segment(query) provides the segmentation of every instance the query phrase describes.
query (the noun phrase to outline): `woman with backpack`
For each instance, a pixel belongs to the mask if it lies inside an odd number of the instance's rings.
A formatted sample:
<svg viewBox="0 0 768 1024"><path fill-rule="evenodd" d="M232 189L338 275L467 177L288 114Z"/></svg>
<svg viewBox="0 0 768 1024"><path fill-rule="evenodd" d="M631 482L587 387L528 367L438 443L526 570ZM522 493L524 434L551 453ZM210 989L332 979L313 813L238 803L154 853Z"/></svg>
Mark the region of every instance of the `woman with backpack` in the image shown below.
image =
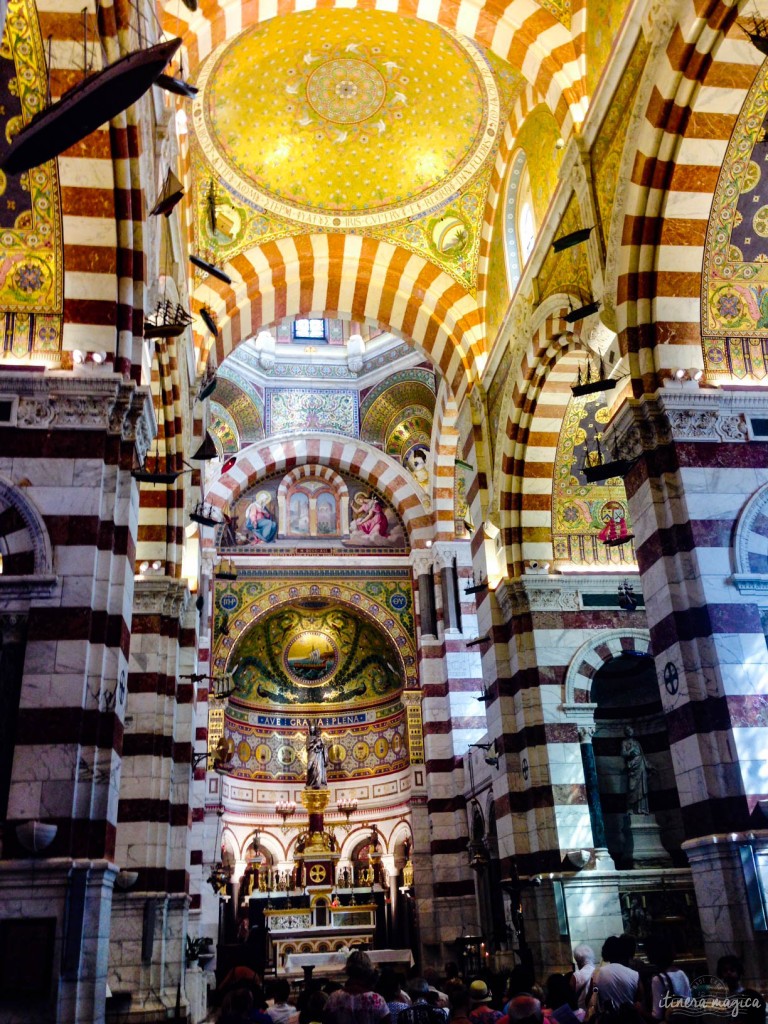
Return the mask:
<svg viewBox="0 0 768 1024"><path fill-rule="evenodd" d="M664 1020L668 1009L677 1000L688 999L691 995L691 989L688 977L683 970L673 967L675 956L675 950L669 939L662 935L648 941L646 950L649 961L656 969L651 978L650 987L650 1015L653 1020Z"/></svg>

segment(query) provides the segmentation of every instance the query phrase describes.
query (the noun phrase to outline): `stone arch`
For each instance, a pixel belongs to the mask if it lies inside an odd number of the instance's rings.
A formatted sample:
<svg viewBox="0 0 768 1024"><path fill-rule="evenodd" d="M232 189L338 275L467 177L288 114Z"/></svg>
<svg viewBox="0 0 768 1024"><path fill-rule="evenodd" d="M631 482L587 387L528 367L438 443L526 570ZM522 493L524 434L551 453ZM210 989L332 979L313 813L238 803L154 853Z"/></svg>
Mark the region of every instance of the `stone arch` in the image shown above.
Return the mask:
<svg viewBox="0 0 768 1024"><path fill-rule="evenodd" d="M356 235L302 235L255 247L226 264L233 281L231 285L208 281L197 289L197 300L209 306L218 316L219 333L214 343L218 366L243 340L287 317L325 314L361 320L374 319L406 338L442 372L459 398L480 375L479 359L486 355L486 341L481 314L475 296L430 261L385 242ZM204 348L210 341L198 338L198 348Z"/></svg>
<svg viewBox="0 0 768 1024"><path fill-rule="evenodd" d="M330 467L335 470L352 472L378 490L392 505L402 520L412 547L424 547L427 540L433 539L431 518L424 508L418 486L394 459L366 443L340 436L323 434L301 438L274 438L252 445L241 453L235 465L212 485L205 500L221 508L234 501L247 489L266 476L314 463Z"/></svg>
<svg viewBox="0 0 768 1024"><path fill-rule="evenodd" d="M572 658L565 676L563 709L568 719L583 722L591 722L596 705L591 700L591 690L593 677L600 668L622 654L633 653L640 655L648 654L650 650L650 634L647 629L605 629L592 635L576 652Z"/></svg>
<svg viewBox="0 0 768 1024"><path fill-rule="evenodd" d="M0 510L11 524L7 531L0 535L0 551L4 556L4 576L50 576L53 572L53 562L50 538L41 514L31 500L23 491L5 478L0 476ZM23 571L13 572L14 561ZM8 537L14 537L11 545L8 541Z"/></svg>

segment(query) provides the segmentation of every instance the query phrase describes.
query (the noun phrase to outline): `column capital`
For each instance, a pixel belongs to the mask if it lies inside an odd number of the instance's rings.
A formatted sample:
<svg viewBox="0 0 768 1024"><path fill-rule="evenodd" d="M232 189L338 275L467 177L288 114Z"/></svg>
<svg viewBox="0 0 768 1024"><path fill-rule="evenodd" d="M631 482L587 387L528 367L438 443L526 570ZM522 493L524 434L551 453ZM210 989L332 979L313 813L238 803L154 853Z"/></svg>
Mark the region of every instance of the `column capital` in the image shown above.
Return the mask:
<svg viewBox="0 0 768 1024"><path fill-rule="evenodd" d="M158 614L176 619L182 617L189 602L190 594L186 581L167 577L151 577L135 580L133 609L136 614Z"/></svg>
<svg viewBox="0 0 768 1024"><path fill-rule="evenodd" d="M410 561L416 576L425 575L429 573L433 565L433 560L432 549L417 548L412 550L410 554Z"/></svg>

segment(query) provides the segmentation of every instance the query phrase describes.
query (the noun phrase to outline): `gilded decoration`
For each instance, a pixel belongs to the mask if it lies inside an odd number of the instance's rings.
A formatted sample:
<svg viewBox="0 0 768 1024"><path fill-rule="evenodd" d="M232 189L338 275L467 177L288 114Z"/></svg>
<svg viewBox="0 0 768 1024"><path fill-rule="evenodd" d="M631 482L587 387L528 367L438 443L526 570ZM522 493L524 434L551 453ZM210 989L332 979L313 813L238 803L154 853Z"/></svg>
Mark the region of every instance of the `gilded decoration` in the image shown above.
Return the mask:
<svg viewBox="0 0 768 1024"><path fill-rule="evenodd" d="M224 554L302 555L311 554L341 554L358 555L372 549L380 553L402 554L408 551L408 543L402 522L393 507L372 487L348 474L342 474L318 466L312 473L296 477L291 473L260 481L223 510L224 523L217 531L217 549Z"/></svg>
<svg viewBox="0 0 768 1024"><path fill-rule="evenodd" d="M618 183L619 173L629 125L632 119L637 93L649 53L649 44L641 35L634 48L601 126L599 134L593 146L591 162L595 172L593 178L596 200L604 238L608 237ZM612 0L605 0L604 7L612 8Z"/></svg>
<svg viewBox="0 0 768 1024"><path fill-rule="evenodd" d="M358 391L336 389L332 391L306 388L267 388L265 394L265 428L267 434L319 432L339 434L355 437L359 436Z"/></svg>
<svg viewBox="0 0 768 1024"><path fill-rule="evenodd" d="M495 148L500 124L500 98L494 74L479 50L439 26L378 11L335 9L300 13L262 23L217 47L203 66L197 82L201 94L192 106L196 136L215 174L244 197L271 213L321 228L379 226L426 212L470 183ZM250 133L255 95L264 116L257 148ZM429 145L424 146L424 124L428 125Z"/></svg>
<svg viewBox="0 0 768 1024"><path fill-rule="evenodd" d="M579 296L587 302L592 291L586 245L576 245L557 253L550 249L543 263L538 278L539 293L541 301L553 294L569 294ZM561 221L559 234L566 235L583 227L578 199L573 194Z"/></svg>
<svg viewBox="0 0 768 1024"><path fill-rule="evenodd" d="M593 96L604 70L608 65L612 48L627 9L629 5L629 0L588 0L586 7L586 62L587 96ZM646 49L646 43L641 38L636 45Z"/></svg>
<svg viewBox="0 0 768 1024"><path fill-rule="evenodd" d="M765 240L768 236L768 190L764 187L765 165L764 140L768 122L768 65L763 65L757 75L734 128L715 190L705 247L702 300L702 329L706 371L709 377L732 375L742 379L751 377L762 380L766 377L766 366L768 330L768 254Z"/></svg>
<svg viewBox="0 0 768 1024"><path fill-rule="evenodd" d="M302 609L304 627L298 622L284 633L290 640L305 630L317 629L318 616L327 624L322 631L332 638L339 635L330 629L335 621L344 632L364 627L370 648L371 666L378 665L384 640L390 663L383 674L374 670L366 684L366 695L358 694L355 703L381 701L401 685L417 686L413 608L409 571L397 569L355 573L337 570L311 577L302 571L241 569L237 581L226 583L216 581L214 629L214 672L221 673L236 666L240 655L233 652L252 625L268 617ZM348 650L343 642L335 641L340 652L332 670L316 682L302 681L281 662L281 652L273 674L289 692L317 699L325 684L339 688L350 667L349 658L358 658L359 653ZM247 664L235 676L253 694L260 684ZM288 623L276 617L269 634L273 637ZM278 696L277 704L293 705L298 702ZM271 690L275 687L274 679L265 683ZM339 697L328 700L338 704Z"/></svg>
<svg viewBox="0 0 768 1024"><path fill-rule="evenodd" d="M542 103L534 108L526 118L517 138L517 143L526 153L536 223L540 225L544 223L550 201L557 187L560 162L559 152L556 148L556 143L560 135L560 128L554 116L547 105Z"/></svg>
<svg viewBox="0 0 768 1024"><path fill-rule="evenodd" d="M432 371L418 367L413 369L402 370L390 375L383 381L369 390L360 403L361 438L372 443L386 444L388 426L399 415L399 411L406 405L420 405L430 409L430 417L434 411L435 399L435 377Z"/></svg>
<svg viewBox="0 0 768 1024"><path fill-rule="evenodd" d="M377 623L352 605L319 597L310 597L282 604L259 619L240 636L228 660L236 688L233 702L250 706L277 706L310 708L314 705L343 705L345 710L391 700L402 689L403 677L397 645Z"/></svg>
<svg viewBox="0 0 768 1024"><path fill-rule="evenodd" d="M583 566L634 564L633 542L617 547L607 547L599 537L600 532L613 524L620 533L622 521L629 528L629 512L624 485L619 478L596 484L587 483L582 469L596 447L596 441L601 439L610 413L601 395L569 399L559 436L553 475L552 516L553 549L556 562Z"/></svg>
<svg viewBox="0 0 768 1024"><path fill-rule="evenodd" d="M225 407L218 403L211 402L210 409L211 416L209 430L219 442L222 452L226 454L238 453L240 446L240 440L234 423Z"/></svg>
<svg viewBox="0 0 768 1024"><path fill-rule="evenodd" d="M572 7L571 0L538 0L540 6L551 14L567 28L570 28Z"/></svg>
<svg viewBox="0 0 768 1024"><path fill-rule="evenodd" d="M60 351L63 276L60 192L56 162L49 161L17 177L0 174L0 239L3 255L0 265L0 308L4 312L3 354L16 357ZM0 104L6 140L10 140L45 104L47 85L46 65L35 4L29 0L10 0L0 51Z"/></svg>
<svg viewBox="0 0 768 1024"><path fill-rule="evenodd" d="M505 186L498 198L492 228L485 294L486 300L485 311L486 333L488 344L491 350L504 319L511 297L508 279L507 261L512 255L519 279L520 270L517 249L514 202L508 206L508 198L509 180ZM518 178L525 159L524 154L519 154L524 160L516 160L510 174L517 168ZM512 222L509 231L505 230L508 212ZM512 253L508 255L506 250L512 248Z"/></svg>
<svg viewBox="0 0 768 1024"><path fill-rule="evenodd" d="M428 259L473 293L476 286L482 219L501 129L524 84L523 76L483 48L436 25L379 12L334 9L306 12L263 23L220 47L206 60L197 83L203 90L193 105L192 169L195 186L197 245L224 262L253 247L280 238L313 231L354 231L395 244ZM271 115L256 147L248 130L254 94Z"/></svg>

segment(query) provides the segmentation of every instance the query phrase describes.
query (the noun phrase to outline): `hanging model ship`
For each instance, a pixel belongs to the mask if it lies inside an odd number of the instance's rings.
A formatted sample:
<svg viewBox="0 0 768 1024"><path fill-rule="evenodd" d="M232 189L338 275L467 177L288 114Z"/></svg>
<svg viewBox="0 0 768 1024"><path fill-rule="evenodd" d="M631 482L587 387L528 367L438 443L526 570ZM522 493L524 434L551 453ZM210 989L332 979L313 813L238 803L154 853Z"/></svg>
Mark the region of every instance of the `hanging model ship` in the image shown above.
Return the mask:
<svg viewBox="0 0 768 1024"><path fill-rule="evenodd" d="M144 338L165 338L178 337L192 321L193 317L179 304L166 299L159 301L153 313L149 315L144 324Z"/></svg>
<svg viewBox="0 0 768 1024"><path fill-rule="evenodd" d="M8 174L19 174L54 158L132 105L152 86L181 45L182 40L178 37L125 55L64 93L59 100L35 114L29 123L17 134L8 150L0 160L0 168Z"/></svg>

